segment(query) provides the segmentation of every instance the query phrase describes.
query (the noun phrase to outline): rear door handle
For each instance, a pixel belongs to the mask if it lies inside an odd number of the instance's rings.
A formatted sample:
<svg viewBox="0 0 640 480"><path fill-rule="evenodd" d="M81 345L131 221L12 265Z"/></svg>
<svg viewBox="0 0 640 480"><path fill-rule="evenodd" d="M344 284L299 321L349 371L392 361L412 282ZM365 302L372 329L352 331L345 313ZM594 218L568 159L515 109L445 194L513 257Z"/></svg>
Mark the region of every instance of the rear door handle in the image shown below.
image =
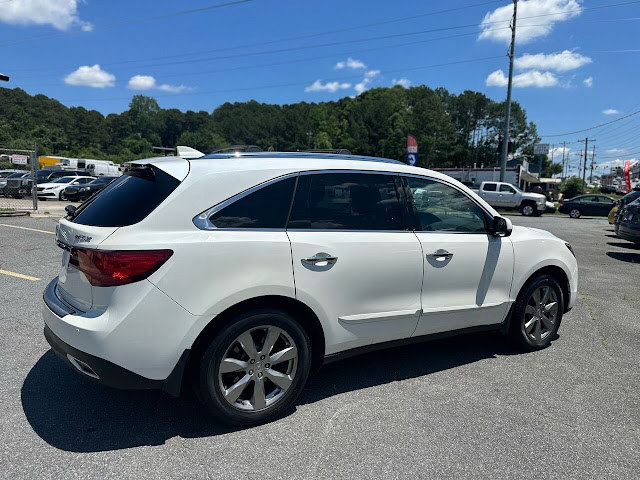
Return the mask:
<svg viewBox="0 0 640 480"><path fill-rule="evenodd" d="M316 254L312 257L303 258L302 261L307 264L319 266L334 265L339 258L326 253L322 252Z"/></svg>
<svg viewBox="0 0 640 480"><path fill-rule="evenodd" d="M435 252L427 254L426 257L429 258L439 259L440 258L449 259L453 257L453 253L451 253L443 249L440 249Z"/></svg>

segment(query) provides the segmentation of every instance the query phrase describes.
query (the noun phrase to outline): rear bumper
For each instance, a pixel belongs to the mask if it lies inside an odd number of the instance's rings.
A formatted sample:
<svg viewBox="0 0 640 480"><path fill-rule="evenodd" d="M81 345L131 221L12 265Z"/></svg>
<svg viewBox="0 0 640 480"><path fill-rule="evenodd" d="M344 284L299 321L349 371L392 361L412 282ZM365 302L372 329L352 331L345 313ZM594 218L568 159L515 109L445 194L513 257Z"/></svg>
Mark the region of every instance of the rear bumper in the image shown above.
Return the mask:
<svg viewBox="0 0 640 480"><path fill-rule="evenodd" d="M187 327L194 318L152 285L141 282L123 297L113 294L113 309L101 310L97 308L84 312L75 309L60 298L56 290L58 281L57 276L47 287L43 295L43 316L45 324L45 337L55 352L73 369L86 377L111 387L126 389L161 389L175 396L179 395L183 375L189 356L192 341L183 330L171 329L164 321L168 320L170 324ZM133 301L125 297L132 295L138 297ZM124 316L120 310L129 310Z"/></svg>
<svg viewBox="0 0 640 480"><path fill-rule="evenodd" d="M640 226L638 227L631 226L623 223L616 224L616 234L621 238L628 241L636 243L640 243Z"/></svg>

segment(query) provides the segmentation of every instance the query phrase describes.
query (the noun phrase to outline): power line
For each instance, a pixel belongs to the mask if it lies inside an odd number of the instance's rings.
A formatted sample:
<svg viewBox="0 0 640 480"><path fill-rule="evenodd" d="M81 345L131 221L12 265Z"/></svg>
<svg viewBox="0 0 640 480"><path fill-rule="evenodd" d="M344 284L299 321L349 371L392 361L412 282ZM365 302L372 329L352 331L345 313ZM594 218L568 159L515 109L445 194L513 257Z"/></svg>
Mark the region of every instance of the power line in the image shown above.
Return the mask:
<svg viewBox="0 0 640 480"><path fill-rule="evenodd" d="M618 122L624 119L639 114L640 110L638 110L623 116L611 121L607 122L591 127L566 133L549 135L539 135L543 138L548 138L566 136L573 135L575 134L593 130L604 126Z"/></svg>
<svg viewBox="0 0 640 480"><path fill-rule="evenodd" d="M195 91L166 94L154 95L154 97L194 96L221 93L227 93L289 87L306 86L314 82L318 77L301 82L296 82L246 87L226 89L221 89L202 91ZM380 73L387 74L404 72L464 64L498 59L504 56L493 56L461 60L435 64L401 68L390 70L381 70ZM87 99L75 99L74 102L117 100L128 100L130 96L124 97L99 98ZM350 76L327 79L327 82L361 79L362 75L352 75Z"/></svg>

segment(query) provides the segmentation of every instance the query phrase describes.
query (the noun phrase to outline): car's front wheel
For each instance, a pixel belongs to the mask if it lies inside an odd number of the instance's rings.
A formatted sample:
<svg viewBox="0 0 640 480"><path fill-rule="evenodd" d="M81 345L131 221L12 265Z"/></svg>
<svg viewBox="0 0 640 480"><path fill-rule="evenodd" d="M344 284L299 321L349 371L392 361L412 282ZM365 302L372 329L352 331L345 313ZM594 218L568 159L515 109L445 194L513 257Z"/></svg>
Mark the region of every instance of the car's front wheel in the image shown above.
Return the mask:
<svg viewBox="0 0 640 480"><path fill-rule="evenodd" d="M579 209L575 208L574 208L570 210L569 215L572 218L576 218L574 219L580 218L580 217L582 213Z"/></svg>
<svg viewBox="0 0 640 480"><path fill-rule="evenodd" d="M522 215L527 216L532 216L534 215L536 211L536 207L534 205L530 204L526 204L521 207L521 211Z"/></svg>
<svg viewBox="0 0 640 480"><path fill-rule="evenodd" d="M59 200L62 201L68 200L67 199L67 198L64 192L62 192L64 191L60 192L59 196Z"/></svg>
<svg viewBox="0 0 640 480"><path fill-rule="evenodd" d="M277 417L291 407L304 387L311 367L311 345L307 333L289 314L278 310L256 310L242 315L223 328L210 344L200 363L199 380L199 396L214 416L223 422L238 425L252 425L267 422Z"/></svg>
<svg viewBox="0 0 640 480"><path fill-rule="evenodd" d="M541 275L527 285L518 297L515 303L510 325L510 334L513 341L519 346L527 350L535 350L547 347L557 332L561 321L564 308L564 299L559 283L550 275Z"/></svg>

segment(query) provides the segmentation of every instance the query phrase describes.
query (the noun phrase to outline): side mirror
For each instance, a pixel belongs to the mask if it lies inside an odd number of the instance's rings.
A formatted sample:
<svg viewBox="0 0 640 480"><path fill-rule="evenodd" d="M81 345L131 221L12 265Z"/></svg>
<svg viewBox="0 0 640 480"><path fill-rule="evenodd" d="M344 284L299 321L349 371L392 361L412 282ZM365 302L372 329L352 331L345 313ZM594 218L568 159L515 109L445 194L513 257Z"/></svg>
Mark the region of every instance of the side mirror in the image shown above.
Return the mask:
<svg viewBox="0 0 640 480"><path fill-rule="evenodd" d="M72 205L67 205L65 208L65 210L68 216L71 217L75 214L77 207Z"/></svg>
<svg viewBox="0 0 640 480"><path fill-rule="evenodd" d="M507 218L499 216L495 216L493 220L492 232L494 236L505 237L510 236L512 232L513 227L512 226L512 222Z"/></svg>

